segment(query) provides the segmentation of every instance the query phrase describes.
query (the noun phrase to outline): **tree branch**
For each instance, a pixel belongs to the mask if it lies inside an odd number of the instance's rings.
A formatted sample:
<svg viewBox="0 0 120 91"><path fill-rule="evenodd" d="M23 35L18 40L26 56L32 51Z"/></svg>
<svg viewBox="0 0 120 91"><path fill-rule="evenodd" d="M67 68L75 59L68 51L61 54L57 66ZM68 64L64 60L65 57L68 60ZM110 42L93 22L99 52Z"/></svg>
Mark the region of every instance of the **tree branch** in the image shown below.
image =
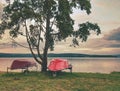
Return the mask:
<svg viewBox="0 0 120 91"><path fill-rule="evenodd" d="M42 64L42 62L38 60L31 47L30 38L27 27L26 21L25 19L25 23L26 35L27 41L29 45L30 50L34 58L38 63Z"/></svg>

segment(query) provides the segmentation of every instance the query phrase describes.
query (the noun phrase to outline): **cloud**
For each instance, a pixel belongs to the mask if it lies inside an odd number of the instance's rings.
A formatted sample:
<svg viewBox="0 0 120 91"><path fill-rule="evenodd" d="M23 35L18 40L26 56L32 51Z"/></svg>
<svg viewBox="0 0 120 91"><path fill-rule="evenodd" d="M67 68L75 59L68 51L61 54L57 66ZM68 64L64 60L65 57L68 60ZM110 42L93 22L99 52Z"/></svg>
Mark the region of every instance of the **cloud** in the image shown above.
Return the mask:
<svg viewBox="0 0 120 91"><path fill-rule="evenodd" d="M111 48L120 48L120 27L116 29L114 29L107 34L104 35L103 39L104 41L105 39L107 44L106 47Z"/></svg>
<svg viewBox="0 0 120 91"><path fill-rule="evenodd" d="M115 29L110 32L108 33L110 34L106 34L104 38L105 39L107 40L120 42L120 27L116 29Z"/></svg>
<svg viewBox="0 0 120 91"><path fill-rule="evenodd" d="M101 50L101 51L105 50L105 52L107 48L107 52L109 50L110 51L111 49L112 52L116 52L114 51L119 52L115 50L120 50L120 27L116 29L114 29L112 30L103 35L104 36L100 38L96 38L88 40L86 43L82 44L82 47L90 48L94 50Z"/></svg>
<svg viewBox="0 0 120 91"><path fill-rule="evenodd" d="M108 54L113 53L119 53L120 49L120 36L119 38L120 34L120 28L116 28L118 29L114 29L108 33L107 31L107 33L102 36L104 37L96 38L88 39L88 41L83 43L80 43L80 49L77 50L81 50L81 48L85 48L89 48L89 50L87 49L87 51L92 51L90 52L92 53L96 53L94 52L99 53L108 53L106 54L110 53Z"/></svg>
<svg viewBox="0 0 120 91"><path fill-rule="evenodd" d="M109 47L118 48L120 48L120 44L113 44L109 45Z"/></svg>
<svg viewBox="0 0 120 91"><path fill-rule="evenodd" d="M91 45L93 46L88 46L94 49L101 48L120 48L120 26L119 28L111 30L111 32L110 30L108 34L108 32L105 34L104 35L102 38L96 38L91 40L86 43L86 46Z"/></svg>
<svg viewBox="0 0 120 91"><path fill-rule="evenodd" d="M66 49L73 52L73 51L76 52L80 52L85 53L83 52L87 53L91 51L91 53L96 53L94 52L99 53L107 53L105 52L109 53L110 52L115 53L116 51L116 53L120 52L115 50L120 50L120 41L119 43L120 39L119 37L120 35L120 28L116 28L118 29L114 29L111 31L105 33L107 34L103 34L103 36L96 38L98 37L88 39L88 41L86 42L80 43L80 46L75 48L69 47L68 47L69 45L67 44L70 44L70 39L67 40L67 42L62 42L58 43L58 44L55 48L55 52L57 48L57 50L60 50L57 52L60 52L61 49L66 50ZM64 48L63 46L64 44Z"/></svg>

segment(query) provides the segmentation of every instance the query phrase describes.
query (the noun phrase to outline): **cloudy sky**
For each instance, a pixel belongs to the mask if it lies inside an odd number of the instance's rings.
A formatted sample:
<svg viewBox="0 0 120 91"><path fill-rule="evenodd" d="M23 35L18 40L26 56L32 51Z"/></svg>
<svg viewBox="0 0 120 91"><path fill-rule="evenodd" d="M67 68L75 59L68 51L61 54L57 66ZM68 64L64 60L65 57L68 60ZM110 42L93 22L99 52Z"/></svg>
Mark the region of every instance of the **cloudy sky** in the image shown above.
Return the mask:
<svg viewBox="0 0 120 91"><path fill-rule="evenodd" d="M59 43L56 43L54 52L53 50L52 52L55 53L66 53L70 52L75 53L95 54L120 54L120 9L119 11L120 4L120 0L91 0L92 10L91 8L92 13L89 15L87 15L83 10L82 12L77 10L75 10L75 12L72 16L74 20L75 18L75 28L78 28L76 27L78 23L82 23L88 21L92 22L93 23L98 23L99 27L100 26L102 33L100 36L95 36L97 35L90 36L90 37L87 42L81 43L80 42L80 46L74 48L69 46L71 42L69 38L66 42L63 41ZM29 52L29 50L18 46L14 48L13 49L10 45L9 37L8 36L2 40L0 40L0 54L1 52L8 53L8 52L11 53L11 52L16 53L20 52L21 53L25 53ZM19 40L20 39L16 40L19 41ZM1 4L0 7L1 9ZM3 1L5 0L1 0Z"/></svg>

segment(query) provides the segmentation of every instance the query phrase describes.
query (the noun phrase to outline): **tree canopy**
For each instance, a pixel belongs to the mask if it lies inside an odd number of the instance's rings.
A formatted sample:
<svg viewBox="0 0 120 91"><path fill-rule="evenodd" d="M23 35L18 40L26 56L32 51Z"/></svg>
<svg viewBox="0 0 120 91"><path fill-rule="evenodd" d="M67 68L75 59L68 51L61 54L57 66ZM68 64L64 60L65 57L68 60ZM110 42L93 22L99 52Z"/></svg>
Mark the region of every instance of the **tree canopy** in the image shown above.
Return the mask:
<svg viewBox="0 0 120 91"><path fill-rule="evenodd" d="M48 49L49 49L53 50L55 41L60 41L65 39L68 37L72 37L73 39L73 44L75 45L79 45L78 39L82 41L82 42L86 41L89 35L91 34L90 31L95 31L97 35L101 33L99 26L95 23L95 24L89 22L83 23L78 25L79 29L78 30L74 30L73 24L74 26L74 21L70 15L74 13L74 9L76 8L80 10L87 11L85 12L89 15L91 12L91 5L90 0L14 0L13 2L9 0L7 0L8 4L4 7L2 18L2 21L0 25L0 34L1 38L3 33L4 35L5 30L8 29L10 30L10 37L11 35L14 39L15 38L19 35L22 35L26 37L30 49L32 54L36 61L42 65L42 71L46 71L47 67L47 57ZM44 44L43 52L41 54L40 49L40 45L43 44ZM37 53L39 57L36 57L34 50L36 49Z"/></svg>

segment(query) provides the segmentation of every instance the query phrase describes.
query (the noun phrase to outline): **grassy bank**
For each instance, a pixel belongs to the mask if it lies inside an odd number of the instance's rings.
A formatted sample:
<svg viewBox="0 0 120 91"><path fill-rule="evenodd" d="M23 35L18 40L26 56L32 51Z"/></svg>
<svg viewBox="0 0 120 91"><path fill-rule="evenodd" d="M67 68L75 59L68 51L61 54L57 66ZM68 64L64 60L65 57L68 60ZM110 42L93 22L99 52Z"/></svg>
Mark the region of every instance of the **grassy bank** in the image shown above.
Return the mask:
<svg viewBox="0 0 120 91"><path fill-rule="evenodd" d="M53 76L49 73L43 73L31 72L27 74L19 73L8 73L10 74L2 73L0 75L0 91L120 91L120 72L115 72L110 74L106 74L90 73L63 73L65 72L59 73L57 77L51 77Z"/></svg>

